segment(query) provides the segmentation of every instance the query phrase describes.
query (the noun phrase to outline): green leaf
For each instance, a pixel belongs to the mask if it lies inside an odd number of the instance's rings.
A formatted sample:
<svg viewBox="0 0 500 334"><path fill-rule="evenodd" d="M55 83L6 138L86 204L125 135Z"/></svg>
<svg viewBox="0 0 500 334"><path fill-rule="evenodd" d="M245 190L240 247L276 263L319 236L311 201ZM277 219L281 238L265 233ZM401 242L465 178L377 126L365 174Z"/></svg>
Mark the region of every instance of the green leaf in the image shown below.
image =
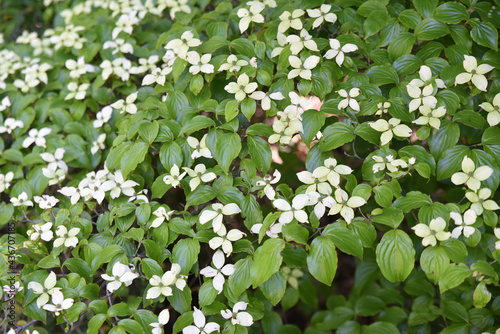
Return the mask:
<svg viewBox="0 0 500 334"><path fill-rule="evenodd" d="M370 218L373 222L389 226L395 229L400 225L404 218L404 215L402 210L398 208L394 207L389 207L382 209L382 211L380 214L374 215Z"/></svg>
<svg viewBox="0 0 500 334"><path fill-rule="evenodd" d="M250 58L251 58L255 55L254 52L254 46L252 42L245 38L239 38L234 40L230 43L230 47L235 49L238 53L246 56Z"/></svg>
<svg viewBox="0 0 500 334"><path fill-rule="evenodd" d="M141 268L143 272L147 279L149 279L153 276L156 275L160 277L162 277L163 273L162 269L155 260L148 258L143 258L141 262Z"/></svg>
<svg viewBox="0 0 500 334"><path fill-rule="evenodd" d="M397 59L403 55L410 54L413 48L416 38L412 33L407 32L403 32L393 38L389 44L388 51L389 57L393 60Z"/></svg>
<svg viewBox="0 0 500 334"><path fill-rule="evenodd" d="M458 124L446 120L442 120L440 129L431 136L428 141L429 147L430 150L435 159L439 159L446 150L455 146L460 136L460 129Z"/></svg>
<svg viewBox="0 0 500 334"><path fill-rule="evenodd" d="M473 40L480 45L493 49L494 51L498 51L498 31L491 23L487 22L479 22L470 20L469 22L472 27L470 34Z"/></svg>
<svg viewBox="0 0 500 334"><path fill-rule="evenodd" d="M415 34L418 40L423 41L434 40L449 34L448 27L443 23L436 20L432 18L428 18L423 20L419 23L415 29Z"/></svg>
<svg viewBox="0 0 500 334"><path fill-rule="evenodd" d="M216 197L217 193L215 189L209 186L203 185L202 186L198 186L195 190L188 195L186 199L186 208L190 206L193 206L209 202L211 200Z"/></svg>
<svg viewBox="0 0 500 334"><path fill-rule="evenodd" d="M500 145L500 129L497 127L489 127L483 132L482 139L482 143L486 145Z"/></svg>
<svg viewBox="0 0 500 334"><path fill-rule="evenodd" d="M363 334L396 334L400 333L400 332L397 327L393 324L388 322L376 322L372 324L363 328Z"/></svg>
<svg viewBox="0 0 500 334"><path fill-rule="evenodd" d="M335 245L328 237L320 236L315 238L311 244L311 249L307 258L307 263L308 269L314 278L323 283L330 286L336 273L338 260Z"/></svg>
<svg viewBox="0 0 500 334"><path fill-rule="evenodd" d="M304 142L307 146L310 146L311 142L316 135L321 129L325 123L326 117L325 113L320 111L314 110L307 110L302 114L303 122L302 120L304 132L300 134Z"/></svg>
<svg viewBox="0 0 500 334"><path fill-rule="evenodd" d="M182 314L191 310L192 298L191 291L189 287L185 286L183 290L176 288L172 288L172 295L167 297L169 302L176 311Z"/></svg>
<svg viewBox="0 0 500 334"><path fill-rule="evenodd" d="M193 239L182 239L176 243L172 251L172 263L178 263L181 267L181 274L186 275L189 273L192 267L198 260L198 255L200 251L200 245L198 241Z"/></svg>
<svg viewBox="0 0 500 334"><path fill-rule="evenodd" d="M91 269L89 265L82 259L78 258L70 258L64 262L63 266L67 267L70 271L77 273L81 276L86 279L88 283L92 282L91 274L95 271L91 271Z"/></svg>
<svg viewBox="0 0 500 334"><path fill-rule="evenodd" d="M482 308L486 306L490 300L492 295L487 289L485 282L480 282L476 287L475 291L474 289L473 300L474 306L477 308Z"/></svg>
<svg viewBox="0 0 500 334"><path fill-rule="evenodd" d="M122 328L127 332L133 334L144 334L144 331L142 327L137 321L130 319L123 319L118 322L118 327Z"/></svg>
<svg viewBox="0 0 500 334"><path fill-rule="evenodd" d="M469 151L466 146L459 145L446 150L443 154L441 159L439 160L437 168L437 180L442 180L450 177L457 171L461 170L461 165L463 158L467 155Z"/></svg>
<svg viewBox="0 0 500 334"><path fill-rule="evenodd" d="M427 275L427 277L436 283L438 282L441 275L446 267L450 261L445 249L443 247L435 246L427 247L422 253L420 259L420 264L423 270Z"/></svg>
<svg viewBox="0 0 500 334"><path fill-rule="evenodd" d="M357 300L354 309L356 316L361 316L365 317L369 316L373 316L379 313L385 309L385 303L381 299L374 296L363 296Z"/></svg>
<svg viewBox="0 0 500 334"><path fill-rule="evenodd" d="M371 82L379 86L387 84L397 84L399 81L399 77L394 67L387 65L379 65L370 67L366 73L370 79Z"/></svg>
<svg viewBox="0 0 500 334"><path fill-rule="evenodd" d="M421 17L415 10L411 9L405 9L400 13L398 18L401 23L405 26L411 29L414 29L421 20Z"/></svg>
<svg viewBox="0 0 500 334"><path fill-rule="evenodd" d="M368 37L373 35L380 31L383 28L388 25L388 20L389 22L390 17L386 12L382 11L375 11L377 12L373 12L368 16L363 25L365 33L365 37Z"/></svg>
<svg viewBox="0 0 500 334"><path fill-rule="evenodd" d="M107 312L108 317L112 317L116 316L123 317L130 315L132 311L126 303L119 303L110 307L108 311Z"/></svg>
<svg viewBox="0 0 500 334"><path fill-rule="evenodd" d="M175 142L171 142L169 143L165 143L160 149L159 157L162 164L168 172L170 171L175 164L180 168L182 166L183 158L182 151L179 145Z"/></svg>
<svg viewBox="0 0 500 334"><path fill-rule="evenodd" d="M406 213L413 209L418 208L426 204L432 204L432 201L429 196L421 192L417 191L411 191L404 196L397 198L393 205L394 207L399 208L405 213Z"/></svg>
<svg viewBox="0 0 500 334"><path fill-rule="evenodd" d="M229 287L235 298L239 298L240 295L251 286L252 282L251 275L251 269L253 262L250 256L240 260L235 264L235 269L234 273L230 276L228 281Z"/></svg>
<svg viewBox="0 0 500 334"><path fill-rule="evenodd" d="M216 298L218 293L213 286L212 282L207 281L200 287L199 294L199 301L200 307L204 307L209 305L212 304L215 299Z"/></svg>
<svg viewBox="0 0 500 334"><path fill-rule="evenodd" d="M440 292L443 293L448 290L458 286L468 277L469 277L471 273L469 268L464 264L460 264L450 263L445 269L442 274L439 280L439 284Z"/></svg>
<svg viewBox="0 0 500 334"><path fill-rule="evenodd" d="M441 306L443 310L443 315L447 318L453 321L458 322L469 322L469 316L467 312L467 309L461 304L455 301L442 301Z"/></svg>
<svg viewBox="0 0 500 334"><path fill-rule="evenodd" d="M485 119L478 113L471 110L462 110L455 114L455 115L453 119L454 122L458 122L475 129L484 129L488 128L488 125Z"/></svg>
<svg viewBox="0 0 500 334"><path fill-rule="evenodd" d="M457 24L463 20L467 20L469 17L467 10L464 5L454 2L446 2L437 8L434 14L434 18L445 23L450 24Z"/></svg>
<svg viewBox="0 0 500 334"><path fill-rule="evenodd" d="M233 161L238 155L241 149L241 139L239 135L235 133L231 134L225 134L220 137L217 142L215 150L215 158L225 173L229 172L229 167Z"/></svg>
<svg viewBox="0 0 500 334"><path fill-rule="evenodd" d="M256 136L247 136L247 142L252 159L256 166L258 170L262 171L265 175L269 169L271 165L272 159L272 155L271 150L268 143L260 137Z"/></svg>
<svg viewBox="0 0 500 334"><path fill-rule="evenodd" d="M256 102L254 99L246 97L242 102L241 100L241 111L249 121L251 120L253 115L255 114L256 108Z"/></svg>
<svg viewBox="0 0 500 334"><path fill-rule="evenodd" d="M343 122L338 122L329 126L323 131L323 135L319 143L319 148L321 152L328 151L335 149L351 141L355 138L354 132L354 128L348 124Z"/></svg>
<svg viewBox="0 0 500 334"><path fill-rule="evenodd" d="M413 3L418 12L425 18L432 17L432 15L437 5L438 1L439 0L414 0Z"/></svg>
<svg viewBox="0 0 500 334"><path fill-rule="evenodd" d="M383 275L391 282L404 281L412 271L415 263L415 252L412 241L404 231L400 230L392 230L385 233L376 249L376 260Z"/></svg>
<svg viewBox="0 0 500 334"><path fill-rule="evenodd" d="M185 133L189 135L190 134L197 131L213 126L215 126L215 122L210 118L205 116L198 115L187 121L182 128L180 134L184 134Z"/></svg>
<svg viewBox="0 0 500 334"><path fill-rule="evenodd" d="M142 123L139 127L139 134L147 143L152 144L158 134L159 130L159 124L156 120L149 123Z"/></svg>
<svg viewBox="0 0 500 334"><path fill-rule="evenodd" d="M107 318L107 315L105 314L97 314L91 318L88 324L88 328L87 333L90 334L98 334L100 328L104 322Z"/></svg>
<svg viewBox="0 0 500 334"><path fill-rule="evenodd" d="M275 273L279 270L283 259L281 253L285 246L285 242L281 239L278 238L274 239L268 239L254 252L254 261L251 267L251 277L253 288L256 288L266 281Z"/></svg>
<svg viewBox="0 0 500 334"><path fill-rule="evenodd" d="M283 273L278 271L272 275L269 279L259 286L266 299L271 302L274 306L281 301L285 293L286 287L286 281L284 277Z"/></svg>
<svg viewBox="0 0 500 334"><path fill-rule="evenodd" d="M335 223L327 226L323 231L323 235L329 237L333 241L334 245L340 249L343 252L347 254L356 256L363 259L363 246L360 238L352 231L339 223Z"/></svg>

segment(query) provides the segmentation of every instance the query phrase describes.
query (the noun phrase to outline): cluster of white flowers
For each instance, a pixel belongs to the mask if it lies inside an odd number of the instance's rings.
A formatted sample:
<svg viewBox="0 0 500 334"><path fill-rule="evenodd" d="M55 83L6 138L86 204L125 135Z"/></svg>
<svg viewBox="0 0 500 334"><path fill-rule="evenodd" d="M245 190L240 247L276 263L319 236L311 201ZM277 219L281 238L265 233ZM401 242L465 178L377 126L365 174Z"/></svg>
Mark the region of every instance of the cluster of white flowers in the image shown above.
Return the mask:
<svg viewBox="0 0 500 334"><path fill-rule="evenodd" d="M290 92L289 96L292 103L283 110L278 112L278 119L273 124L273 129L275 133L269 137L268 141L272 144L279 143L282 145L288 145L291 141L293 136L298 132L303 132L303 126L301 120L302 119L301 115L310 103L310 99L299 96L296 92Z"/></svg>
<svg viewBox="0 0 500 334"><path fill-rule="evenodd" d="M66 163L62 160L64 156L65 150L64 148L57 148L54 154L48 153L44 153L40 154L43 160L49 163L47 167L42 169L42 172L45 177L49 179L49 185L57 184L64 180L68 171L68 167Z"/></svg>

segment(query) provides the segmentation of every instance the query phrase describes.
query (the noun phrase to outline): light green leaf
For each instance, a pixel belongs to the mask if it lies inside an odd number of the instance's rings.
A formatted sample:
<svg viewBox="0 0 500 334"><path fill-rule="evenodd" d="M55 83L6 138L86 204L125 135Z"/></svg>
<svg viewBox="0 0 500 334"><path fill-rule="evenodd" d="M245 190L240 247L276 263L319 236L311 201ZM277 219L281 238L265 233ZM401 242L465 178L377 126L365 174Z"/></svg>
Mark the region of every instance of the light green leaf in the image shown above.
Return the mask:
<svg viewBox="0 0 500 334"><path fill-rule="evenodd" d="M251 267L251 276L253 288L256 288L266 281L275 273L279 270L283 259L281 253L285 246L284 240L278 238L274 239L268 239L254 252L254 261Z"/></svg>
<svg viewBox="0 0 500 334"><path fill-rule="evenodd" d="M307 264L309 272L319 281L329 286L330 286L336 273L338 260L335 245L328 237L320 236L315 238L311 244L311 249L307 258Z"/></svg>
<svg viewBox="0 0 500 334"><path fill-rule="evenodd" d="M415 263L415 252L412 241L404 231L400 230L392 230L385 233L376 249L376 260L383 275L391 282L404 281L412 271Z"/></svg>
<svg viewBox="0 0 500 334"><path fill-rule="evenodd" d="M235 133L231 134L225 134L220 137L217 142L215 150L215 158L225 173L229 172L229 167L233 161L238 155L241 149L241 139L239 135Z"/></svg>

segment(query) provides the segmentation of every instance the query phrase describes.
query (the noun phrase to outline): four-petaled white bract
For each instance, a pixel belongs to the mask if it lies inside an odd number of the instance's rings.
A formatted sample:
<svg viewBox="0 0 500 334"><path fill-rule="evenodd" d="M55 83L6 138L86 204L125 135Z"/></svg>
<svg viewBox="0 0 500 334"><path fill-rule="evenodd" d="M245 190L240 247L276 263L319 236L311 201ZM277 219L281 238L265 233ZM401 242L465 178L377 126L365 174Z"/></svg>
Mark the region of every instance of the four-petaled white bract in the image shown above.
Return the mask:
<svg viewBox="0 0 500 334"><path fill-rule="evenodd" d="M194 307L193 317L194 325L191 325L184 328L182 332L184 334L208 334L216 331L219 332L220 328L219 324L212 322L206 323L206 318L202 311Z"/></svg>
<svg viewBox="0 0 500 334"><path fill-rule="evenodd" d="M392 118L388 121L384 119L380 119L376 121L369 124L372 128L380 132L383 132L380 138L382 146L387 144L392 141L393 135L400 137L410 137L412 134L412 129L408 127L408 126L404 124L400 124L402 121L396 118Z"/></svg>
<svg viewBox="0 0 500 334"><path fill-rule="evenodd" d="M477 216L476 212L471 209L467 209L469 210L465 211L463 216L456 212L450 212L450 218L454 220L455 224L459 226L453 229L451 236L453 238L458 238L462 234L467 238L471 236L475 232L475 228L471 226L476 222Z"/></svg>
<svg viewBox="0 0 500 334"><path fill-rule="evenodd" d="M349 225L354 218L354 208L358 208L366 204L366 200L364 198L357 196L353 196L349 198L347 192L339 188L337 188L334 194L333 198L336 202L332 205L328 214L331 215L340 214Z"/></svg>
<svg viewBox="0 0 500 334"><path fill-rule="evenodd" d="M106 274L102 274L101 277L107 281L107 290L112 293L120 288L123 282L127 286L131 285L135 278L139 277L139 274L132 271L129 266L116 261L112 268L112 276Z"/></svg>
<svg viewBox="0 0 500 334"><path fill-rule="evenodd" d="M452 175L451 180L456 185L466 184L471 190L476 191L481 187L481 181L487 180L493 173L493 169L488 166L481 166L477 168L473 160L466 156L465 156L461 164L463 172L458 172Z"/></svg>
<svg viewBox="0 0 500 334"><path fill-rule="evenodd" d="M436 217L438 218L432 219L428 225L421 223L418 224L413 227L412 228L417 236L423 238L422 243L423 246L436 246L437 240L442 241L449 239L452 233L444 231L446 227L446 221L441 217Z"/></svg>
<svg viewBox="0 0 500 334"><path fill-rule="evenodd" d="M53 295L54 292L61 289L55 287L57 280L56 276L54 272L50 272L50 273L43 283L43 285L37 282L33 281L28 283L28 289L32 289L35 294L39 295L36 302L38 307L40 308L44 305L49 301L49 295Z"/></svg>
<svg viewBox="0 0 500 334"><path fill-rule="evenodd" d="M237 82L232 82L226 85L224 88L227 92L231 94L235 94L235 99L240 102L249 94L253 93L257 89L258 85L256 82L250 82L250 79L246 73L244 73L238 77Z"/></svg>
<svg viewBox="0 0 500 334"><path fill-rule="evenodd" d="M48 310L46 311L54 312L57 317L59 315L61 311L69 309L73 305L74 301L74 299L70 298L64 298L63 293L59 290L55 290L52 295L52 304L48 304L43 305L43 309Z"/></svg>
<svg viewBox="0 0 500 334"><path fill-rule="evenodd" d="M152 332L154 334L162 334L163 332L163 326L167 324L170 318L170 314L168 309L163 309L158 316L158 322L150 323L152 324L149 325L153 327Z"/></svg>
<svg viewBox="0 0 500 334"><path fill-rule="evenodd" d="M244 312L249 304L245 302L241 301L234 304L232 311L228 309L220 311L224 319L231 320L232 325L238 325L247 327L253 325L253 318L248 312Z"/></svg>
<svg viewBox="0 0 500 334"><path fill-rule="evenodd" d="M225 276L230 276L234 273L235 269L234 265L230 264L225 265L225 258L224 254L220 249L214 253L212 260L214 267L208 266L200 270L200 274L206 277L213 278L212 282L214 289L218 291L219 295L222 292L225 281Z"/></svg>
<svg viewBox="0 0 500 334"><path fill-rule="evenodd" d="M485 74L493 70L494 68L493 66L486 64L477 65L477 59L472 56L464 55L463 66L466 72L459 74L455 79L455 86L459 84L463 84L468 82L472 82L479 90L483 91L487 91L488 82L484 74Z"/></svg>

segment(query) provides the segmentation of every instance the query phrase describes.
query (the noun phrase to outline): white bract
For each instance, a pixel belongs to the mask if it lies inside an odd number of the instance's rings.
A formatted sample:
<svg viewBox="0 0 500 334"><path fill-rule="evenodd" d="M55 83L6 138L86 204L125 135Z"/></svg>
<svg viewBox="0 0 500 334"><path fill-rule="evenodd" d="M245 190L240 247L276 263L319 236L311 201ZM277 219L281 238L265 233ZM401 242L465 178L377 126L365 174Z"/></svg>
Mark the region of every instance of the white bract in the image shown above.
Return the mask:
<svg viewBox="0 0 500 334"><path fill-rule="evenodd" d="M331 9L331 5L324 4L318 9L307 9L307 12L310 17L315 19L313 23L312 28L314 29L320 26L324 21L329 22L333 25L337 20L337 16L333 13L328 13Z"/></svg>
<svg viewBox="0 0 500 334"><path fill-rule="evenodd" d="M450 218L454 220L455 224L458 225L451 233L451 238L457 238L463 233L464 237L469 238L475 231L475 227L469 226L474 224L477 218L476 212L472 209L468 209L463 216L456 212L450 212Z"/></svg>
<svg viewBox="0 0 500 334"><path fill-rule="evenodd" d="M439 130L441 122L440 121L440 117L443 117L446 113L446 107L442 106L436 109L432 110L429 107L425 106L421 106L420 105L419 110L422 115L417 119L412 122L413 123L420 125L425 125L429 124L429 125L437 130Z"/></svg>
<svg viewBox="0 0 500 334"><path fill-rule="evenodd" d="M41 209L50 209L56 205L59 201L58 199L57 199L53 196L45 195L41 195L43 196L34 196L34 200L36 204L37 203Z"/></svg>
<svg viewBox="0 0 500 334"><path fill-rule="evenodd" d="M187 142L190 147L194 149L194 153L193 151L190 158L195 159L201 157L209 158L213 158L211 152L208 148L206 144L207 133L201 138L203 139L199 140L194 137L190 137L190 135L187 139Z"/></svg>
<svg viewBox="0 0 500 334"><path fill-rule="evenodd" d="M388 122L384 119L380 119L374 122L368 123L372 128L380 132L383 132L380 138L382 146L392 141L393 135L400 137L404 137L406 138L412 136L412 129L405 125L399 123L402 121L396 118L391 118Z"/></svg>
<svg viewBox="0 0 500 334"><path fill-rule="evenodd" d="M43 285L37 282L32 281L28 285L28 289L32 289L35 294L40 295L37 299L37 305L40 309L44 305L49 301L49 295L53 295L54 292L60 290L60 288L55 288L57 281L56 276L54 272L50 272L50 273L43 283Z"/></svg>
<svg viewBox="0 0 500 334"><path fill-rule="evenodd" d="M354 216L354 209L362 206L366 204L366 200L361 197L357 196L353 196L349 198L349 196L347 192L339 188L335 189L334 197L335 203L332 205L328 215L333 215L340 214L348 224L353 220Z"/></svg>
<svg viewBox="0 0 500 334"><path fill-rule="evenodd" d="M388 108L392 107L390 102L381 102L377 104L377 110L375 114L376 115L378 116L382 116L388 112Z"/></svg>
<svg viewBox="0 0 500 334"><path fill-rule="evenodd" d="M349 166L345 165L338 165L336 158L329 158L324 161L324 166L320 166L315 169L312 173L314 177L319 178L326 178L330 183L333 187L338 187L340 182L340 175L347 175L352 173L353 171Z"/></svg>
<svg viewBox="0 0 500 334"><path fill-rule="evenodd" d="M303 171L298 173L297 172L297 176L300 181L305 184L307 184L310 186L306 189L306 193L313 192L318 192L322 194L329 195L333 192L330 184L328 182L326 175L319 176L312 173L308 171Z"/></svg>
<svg viewBox="0 0 500 334"><path fill-rule="evenodd" d="M0 104L0 111L4 111L5 110L9 107L11 106L11 102L9 96L5 96L2 100Z"/></svg>
<svg viewBox="0 0 500 334"><path fill-rule="evenodd" d="M58 247L63 245L66 247L76 247L78 243L78 237L75 236L80 232L80 228L71 228L68 232L68 229L63 225L59 225L56 231L56 235L59 237L54 241L54 247Z"/></svg>
<svg viewBox="0 0 500 334"><path fill-rule="evenodd" d="M202 182L206 183L214 180L218 177L215 173L211 172L206 173L206 166L203 164L199 164L195 166L194 170L187 167L182 168L188 173L188 175L192 178L189 183L192 191L196 189Z"/></svg>
<svg viewBox="0 0 500 334"><path fill-rule="evenodd" d="M419 73L419 78L412 79L409 84L409 85L417 87L422 87L429 84L432 84L432 73L431 69L427 66L423 64L420 68ZM439 79L440 78L435 78L434 81L438 88L446 88L445 84L444 84L443 80Z"/></svg>
<svg viewBox="0 0 500 334"><path fill-rule="evenodd" d="M256 184L258 186L264 186L263 190L265 194L269 200L274 200L276 195L276 193L272 185L276 184L280 180L281 176L281 174L278 170L274 170L273 176L267 175L261 180L257 181Z"/></svg>
<svg viewBox="0 0 500 334"><path fill-rule="evenodd" d="M170 185L175 188L179 185L181 180L183 179L186 174L186 172L181 173L180 175L180 170L178 166L174 164L170 171L169 175L164 176L163 181L168 185Z"/></svg>
<svg viewBox="0 0 500 334"><path fill-rule="evenodd" d="M422 105L431 108L435 108L437 103L437 99L433 96L434 88L432 85L428 85L421 89L419 87L408 84L407 86L407 91L409 95L412 99L409 104L409 111L411 112L417 109Z"/></svg>
<svg viewBox="0 0 500 334"><path fill-rule="evenodd" d="M202 212L199 218L199 222L203 225L212 220L213 231L216 233L223 227L223 215L232 215L242 212L238 205L234 203L230 203L225 205L218 203L213 203L212 206L212 210L206 209Z"/></svg>
<svg viewBox="0 0 500 334"><path fill-rule="evenodd" d="M308 217L307 213L303 209L308 203L303 199L307 199L307 198L296 196L292 201L292 206L284 199L277 199L273 201L273 206L282 212L279 218L279 222L283 225L290 223L295 218L298 222L303 223L308 223Z"/></svg>
<svg viewBox="0 0 500 334"><path fill-rule="evenodd" d="M304 276L304 273L300 270L296 268L292 269L287 266L285 266L280 269L284 273L285 279L291 286L297 290L299 289L298 284L298 279L303 276Z"/></svg>
<svg viewBox="0 0 500 334"><path fill-rule="evenodd" d="M183 290L186 285L185 276L180 275L181 268L179 264L173 263L170 271L165 272L161 277L153 275L149 282L153 287L148 290L147 293L146 299L154 299L162 295L167 297L172 295L172 290L171 285L175 285L179 290Z"/></svg>
<svg viewBox="0 0 500 334"><path fill-rule="evenodd" d="M249 94L253 93L257 89L258 85L256 82L250 82L249 76L245 73L238 77L237 82L232 82L226 85L224 88L227 92L231 94L235 94L235 99L240 102Z"/></svg>
<svg viewBox="0 0 500 334"><path fill-rule="evenodd" d="M45 304L42 308L51 312L54 312L57 317L59 315L61 311L71 308L74 302L74 299L70 298L65 299L62 292L59 290L57 290L53 292L52 297L52 304Z"/></svg>
<svg viewBox="0 0 500 334"><path fill-rule="evenodd" d="M33 206L33 202L30 200L28 200L28 196L26 192L22 192L17 198L15 197L11 197L10 201L13 205L14 207L17 206Z"/></svg>
<svg viewBox="0 0 500 334"><path fill-rule="evenodd" d="M134 50L132 45L121 38L119 38L112 41L106 41L103 45L103 49L105 49L112 48L113 50L112 55L116 54L116 53L120 52L124 54L126 53L133 54Z"/></svg>
<svg viewBox="0 0 500 334"><path fill-rule="evenodd" d="M312 51L319 51L316 42L312 40L312 36L304 29L302 29L299 35L290 35L286 38L286 42L290 44L290 50L292 55L296 55L300 53L304 47ZM319 56L318 61L319 63Z"/></svg>
<svg viewBox="0 0 500 334"><path fill-rule="evenodd" d="M194 311L193 315L194 325L191 325L184 328L182 332L184 334L207 334L211 333L215 331L220 332L220 327L218 323L212 322L206 323L206 319L202 311L194 307Z"/></svg>
<svg viewBox="0 0 500 334"><path fill-rule="evenodd" d="M232 311L230 309L222 310L221 313L224 319L229 320L230 318L232 325L237 325L249 327L253 324L253 317L247 312L241 312L246 310L248 303L241 301L234 304Z"/></svg>
<svg viewBox="0 0 500 334"><path fill-rule="evenodd" d="M279 33L283 33L287 31L290 27L296 30L300 30L303 26L301 18L305 13L305 11L301 9L297 9L290 13L289 11L285 11L278 17L281 21L278 27L278 31Z"/></svg>
<svg viewBox="0 0 500 334"><path fill-rule="evenodd" d="M130 286L135 278L139 277L139 274L132 271L128 265L122 264L119 260L113 265L112 272L112 276L105 274L100 275L102 278L107 281L107 290L112 293L120 288L123 282L126 286Z"/></svg>
<svg viewBox="0 0 500 334"><path fill-rule="evenodd" d="M81 100L85 99L87 90L90 86L90 84L86 83L79 84L75 82L70 82L67 87L69 91L70 92L66 95L65 100L75 99L76 100Z"/></svg>
<svg viewBox="0 0 500 334"><path fill-rule="evenodd" d="M352 108L352 109L356 111L360 111L359 103L354 98L360 95L360 89L358 88L352 88L348 93L346 90L342 89L336 92L341 96L345 98L339 102L338 107L339 110L347 108L348 106Z"/></svg>
<svg viewBox="0 0 500 334"><path fill-rule="evenodd" d="M105 143L106 137L106 133L103 133L98 136L97 140L93 141L92 143L91 152L93 155L100 151L104 150L106 148Z"/></svg>
<svg viewBox="0 0 500 334"><path fill-rule="evenodd" d="M172 215L175 211L175 210L168 211L168 213L164 206L161 206L153 212L153 215L157 217L152 222L150 227L153 228L159 227L165 220L169 221Z"/></svg>
<svg viewBox="0 0 500 334"><path fill-rule="evenodd" d="M45 136L49 135L52 131L52 129L46 127L39 130L35 129L31 129L28 133L29 137L28 137L24 140L22 145L24 148L28 148L31 144L35 143L36 146L38 146L46 148L46 141Z"/></svg>
<svg viewBox="0 0 500 334"><path fill-rule="evenodd" d="M493 200L489 199L491 197L492 193L491 189L487 188L483 188L476 192L467 192L465 195L468 200L472 203L470 208L475 211L477 215L481 215L485 209L490 211L499 210L500 206Z"/></svg>
<svg viewBox="0 0 500 334"><path fill-rule="evenodd" d="M444 231L446 224L445 220L441 217L436 218L431 220L429 226L425 224L420 223L416 225L412 228L417 236L423 238L422 243L423 246L436 246L437 240L442 241L449 239L452 233Z"/></svg>
<svg viewBox="0 0 500 334"><path fill-rule="evenodd" d="M66 163L62 160L64 156L65 150L64 148L57 148L53 154L45 152L40 154L41 158L45 161L49 163L48 167L54 169L61 168L59 169L63 170L66 174L68 170L68 167Z"/></svg>
<svg viewBox="0 0 500 334"><path fill-rule="evenodd" d="M345 57L345 53L349 53L358 50L358 48L355 44L347 43L343 46L341 46L340 42L336 39L330 39L329 42L331 49L326 52L324 56L326 59L330 59L335 58L335 60L338 66L340 66L343 64Z"/></svg>
<svg viewBox="0 0 500 334"><path fill-rule="evenodd" d="M490 177L493 173L493 169L488 166L481 166L476 169L475 163L469 157L465 156L462 162L462 172L458 172L452 175L451 180L455 185L459 185L464 184L471 190L476 191L481 187L481 181L484 181Z"/></svg>
<svg viewBox="0 0 500 334"><path fill-rule="evenodd" d="M294 69L291 70L288 75L288 79L292 79L299 76L303 79L307 80L311 80L312 74L311 70L316 67L320 60L319 56L310 56L302 62L299 57L293 56L289 56L289 63Z"/></svg>
<svg viewBox="0 0 500 334"><path fill-rule="evenodd" d="M14 173L13 172L9 172L5 174L6 175L0 173L0 193L4 192L7 188L8 190L11 184L10 182L12 181L14 177Z"/></svg>
<svg viewBox="0 0 500 334"><path fill-rule="evenodd" d="M94 66L89 64L86 64L83 56L77 59L79 60L68 59L65 63L65 67L70 71L69 76L72 78L78 78L85 74L89 72L94 72L95 70Z"/></svg>
<svg viewBox="0 0 500 334"><path fill-rule="evenodd" d="M405 161L401 159L394 159L394 155L389 155L385 157L375 155L371 158L375 161L375 163L372 168L373 172L376 173L380 171L382 171L386 169L386 167L389 172L393 173L398 171L399 167L406 168L408 167L408 163Z"/></svg>
<svg viewBox="0 0 500 334"><path fill-rule="evenodd" d="M13 130L14 130L19 127L20 128L24 128L24 124L22 121L14 119L15 118L9 117L5 119L3 127L1 124L0 127L0 134L5 132L9 134L11 134Z"/></svg>
<svg viewBox="0 0 500 334"><path fill-rule="evenodd" d="M266 8L262 3L255 2L257 3L251 5L249 9L241 8L237 11L237 15L240 19L239 24L240 33L245 32L248 28L251 22L260 23L264 23L264 16L260 12Z"/></svg>
<svg viewBox="0 0 500 334"><path fill-rule="evenodd" d="M169 41L165 47L165 49L171 49L182 59L186 60L189 48L194 47L201 45L201 41L195 37L194 39L194 35L191 31L187 31L182 34L180 39L176 39Z"/></svg>
<svg viewBox="0 0 500 334"><path fill-rule="evenodd" d="M281 92L269 93L265 93L261 91L254 91L249 97L255 100L260 100L261 102L261 108L266 111L270 109L271 109L271 100L282 100L285 98Z"/></svg>
<svg viewBox="0 0 500 334"><path fill-rule="evenodd" d="M224 254L221 250L217 250L213 256L212 260L214 267L207 266L200 271L200 274L206 277L213 278L212 282L214 289L218 291L218 295L223 291L223 287L225 282L225 276L229 277L234 273L235 269L233 264L228 264L224 265L225 263L225 258Z"/></svg>
<svg viewBox="0 0 500 334"><path fill-rule="evenodd" d="M152 332L154 334L162 334L163 332L163 328L168 322L170 318L169 309L165 309L160 312L160 313L158 317L158 322L150 323L152 324L149 325L153 327Z"/></svg>
<svg viewBox="0 0 500 334"><path fill-rule="evenodd" d="M113 110L111 106L105 106L103 109L96 114L96 119L93 123L93 127L95 128L99 128L101 127L111 119L112 114Z"/></svg>
<svg viewBox="0 0 500 334"><path fill-rule="evenodd" d="M485 102L480 104L479 106L488 112L487 119L488 122L490 126L495 126L500 123L500 93L496 94L492 102L493 103ZM1 134L1 129L0 132Z"/></svg>
<svg viewBox="0 0 500 334"><path fill-rule="evenodd" d="M194 75L198 74L200 72L209 74L210 73L214 73L214 66L209 63L211 59L212 55L210 54L205 54L200 57L199 53L195 51L191 51L187 53L187 59L188 63L192 65L189 69L189 72Z"/></svg>
<svg viewBox="0 0 500 334"><path fill-rule="evenodd" d="M466 72L459 74L455 79L455 85L460 84L471 82L481 91L487 91L488 82L484 74L485 74L493 70L494 68L493 66L486 64L482 64L478 66L476 58L472 56L464 55L463 66Z"/></svg>
<svg viewBox="0 0 500 334"><path fill-rule="evenodd" d="M131 93L133 94L128 95L126 99L121 99L117 101L110 105L112 108L120 110L120 114L124 113L126 112L130 114L134 114L137 113L137 106L133 103L137 100L138 92Z"/></svg>
<svg viewBox="0 0 500 334"><path fill-rule="evenodd" d="M226 228L222 228L217 232L218 236L213 238L209 241L209 245L211 249L215 250L220 247L222 247L222 249L228 257L233 251L232 242L239 240L244 236L246 236L246 234L242 232L237 229L233 229L226 233Z"/></svg>

